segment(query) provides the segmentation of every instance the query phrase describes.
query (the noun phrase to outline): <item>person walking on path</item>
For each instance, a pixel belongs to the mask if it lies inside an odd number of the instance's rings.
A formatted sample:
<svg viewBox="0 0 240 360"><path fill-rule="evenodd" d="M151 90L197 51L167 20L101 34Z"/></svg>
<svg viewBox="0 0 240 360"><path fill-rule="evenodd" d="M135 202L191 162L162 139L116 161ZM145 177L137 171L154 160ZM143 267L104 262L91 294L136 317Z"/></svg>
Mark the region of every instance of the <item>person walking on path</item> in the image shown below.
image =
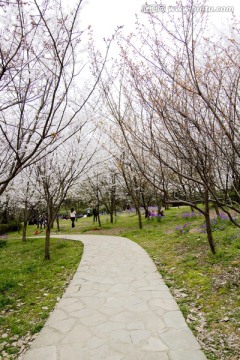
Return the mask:
<svg viewBox="0 0 240 360"><path fill-rule="evenodd" d="M76 213L73 207L72 209L71 207L70 218L72 222L72 228L76 227L75 226Z"/></svg>

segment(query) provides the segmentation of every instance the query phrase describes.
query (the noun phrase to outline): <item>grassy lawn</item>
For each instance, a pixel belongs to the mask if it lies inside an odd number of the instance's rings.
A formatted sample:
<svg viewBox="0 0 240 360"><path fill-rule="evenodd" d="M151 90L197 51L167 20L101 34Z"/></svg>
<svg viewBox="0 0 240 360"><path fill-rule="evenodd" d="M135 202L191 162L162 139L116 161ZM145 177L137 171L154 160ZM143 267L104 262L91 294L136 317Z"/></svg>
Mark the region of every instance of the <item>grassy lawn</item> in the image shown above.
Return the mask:
<svg viewBox="0 0 240 360"><path fill-rule="evenodd" d="M0 248L0 262L1 266L0 279L0 359L16 359L19 353L24 349L26 344L33 339L35 334L41 330L48 316L63 293L65 288L74 274L80 261L82 253L83 247L80 242L57 240L52 239L51 246L51 261L44 261L44 239L36 238L27 240L24 244L20 237L15 234L11 234L8 238L7 245Z"/></svg>
<svg viewBox="0 0 240 360"><path fill-rule="evenodd" d="M40 239L38 235L44 235L44 230L33 236L36 226L29 226L28 235L36 237L23 244L19 234L10 234L7 246L0 248L1 271L0 276L0 353L4 360L8 358L5 354L12 354L10 358L15 359L22 346L40 330L49 313L62 293L76 269L82 254L82 243L72 241L54 240L54 234L71 234L77 233L125 236L138 243L149 253L178 303L189 325L201 344L208 359L216 360L223 359L236 360L240 358L240 302L239 279L240 251L240 229L233 226L226 219L219 222L213 222L214 238L216 243L217 253L214 257L210 252L205 233L203 216L193 216L187 207L168 209L160 222L143 219L144 228L139 231L136 214L131 213L118 215L114 224L110 224L108 216L101 216L102 224L101 228L89 218L78 219L76 226L72 231L69 220L62 220L60 224L60 233L54 229L52 236L51 251L51 261L44 261L44 239Z"/></svg>

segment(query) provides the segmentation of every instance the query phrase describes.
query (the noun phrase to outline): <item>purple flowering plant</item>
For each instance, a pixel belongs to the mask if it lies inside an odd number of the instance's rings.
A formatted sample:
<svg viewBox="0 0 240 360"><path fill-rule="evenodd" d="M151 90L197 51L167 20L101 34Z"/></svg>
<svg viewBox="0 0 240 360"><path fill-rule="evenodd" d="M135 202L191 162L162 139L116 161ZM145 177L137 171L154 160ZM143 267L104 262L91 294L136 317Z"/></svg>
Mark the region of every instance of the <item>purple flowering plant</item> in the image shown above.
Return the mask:
<svg viewBox="0 0 240 360"><path fill-rule="evenodd" d="M190 230L190 223L188 222L182 225L182 226L180 225L176 226L175 231L178 235L180 235L187 234Z"/></svg>
<svg viewBox="0 0 240 360"><path fill-rule="evenodd" d="M228 215L224 213L219 213L221 214L217 217L210 220L211 226L212 231L217 231L217 230L221 231L225 230L230 221ZM200 228L200 232L202 233L206 233L206 223L204 223Z"/></svg>
<svg viewBox="0 0 240 360"><path fill-rule="evenodd" d="M188 218L193 218L197 217L198 214L194 212L190 212L188 213L184 213L182 216L182 217L187 219Z"/></svg>
<svg viewBox="0 0 240 360"><path fill-rule="evenodd" d="M156 219L157 222L160 222L162 218L163 217L159 214L154 213L156 212L149 212L149 215L148 220L152 220Z"/></svg>

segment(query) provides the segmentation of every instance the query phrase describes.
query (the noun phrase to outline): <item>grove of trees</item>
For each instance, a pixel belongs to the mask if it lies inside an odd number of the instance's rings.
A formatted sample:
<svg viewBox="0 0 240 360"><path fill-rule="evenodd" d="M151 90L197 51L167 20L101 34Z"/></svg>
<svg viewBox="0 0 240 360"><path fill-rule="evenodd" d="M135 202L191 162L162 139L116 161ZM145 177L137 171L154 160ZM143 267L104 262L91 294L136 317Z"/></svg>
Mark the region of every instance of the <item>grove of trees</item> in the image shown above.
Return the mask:
<svg viewBox="0 0 240 360"><path fill-rule="evenodd" d="M149 14L149 22L145 25L137 21L136 31L128 36L120 35L118 41L120 55L105 72L105 76L101 79L99 89L105 109L106 118L111 119L111 125L105 125L111 132L112 146L118 146L120 159L128 152L128 163L136 169L135 174L141 173L145 180L160 192L166 204L176 203L188 205L202 213L205 219L208 239L211 250L215 254L215 246L211 230L210 203L214 205L219 216L219 208L228 215L232 222L239 226L234 214L239 214L239 184L239 124L239 83L240 75L239 30L234 19L226 33L209 33L207 13L194 11L194 1L183 2L179 1L181 12L174 14ZM126 161L122 161L122 175L126 174ZM97 72L99 61L95 61L95 70ZM133 204L138 207L136 200ZM97 53L95 59L100 58ZM203 202L204 208L200 207Z"/></svg>

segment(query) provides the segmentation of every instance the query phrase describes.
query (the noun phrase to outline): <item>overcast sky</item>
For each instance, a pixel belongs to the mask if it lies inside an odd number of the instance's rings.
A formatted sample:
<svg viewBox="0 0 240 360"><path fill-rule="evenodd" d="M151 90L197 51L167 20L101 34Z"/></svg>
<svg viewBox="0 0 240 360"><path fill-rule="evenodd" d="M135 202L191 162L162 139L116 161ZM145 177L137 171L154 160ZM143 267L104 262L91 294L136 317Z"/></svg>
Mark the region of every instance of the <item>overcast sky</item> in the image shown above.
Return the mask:
<svg viewBox="0 0 240 360"><path fill-rule="evenodd" d="M127 33L134 30L135 14L137 14L140 20L143 21L147 18L147 14L140 11L145 2L144 0L103 0L99 1L95 0L89 0L82 3L85 4L82 12L82 20L84 25L92 25L97 41L100 42L105 37L110 37L118 25L124 25L125 30ZM232 6L234 9L234 15L239 17L240 13L240 0L208 0L207 5L216 7L219 6ZM226 22L231 16L230 12L215 12L210 14L210 18L215 24L221 28L222 24ZM170 7L175 5L175 0L163 0L162 3L166 7L166 11L169 11ZM160 1L149 0L147 4L160 4Z"/></svg>

